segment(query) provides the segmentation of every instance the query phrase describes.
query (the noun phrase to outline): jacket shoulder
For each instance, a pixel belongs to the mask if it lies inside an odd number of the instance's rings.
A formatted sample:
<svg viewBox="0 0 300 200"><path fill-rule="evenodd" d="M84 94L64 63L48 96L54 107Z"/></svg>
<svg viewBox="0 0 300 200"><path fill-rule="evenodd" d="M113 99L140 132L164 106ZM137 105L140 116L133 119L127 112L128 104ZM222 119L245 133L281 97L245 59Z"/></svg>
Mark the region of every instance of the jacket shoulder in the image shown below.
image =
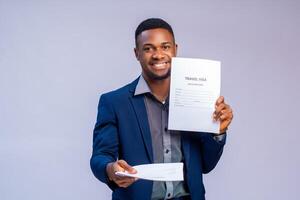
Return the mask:
<svg viewBox="0 0 300 200"><path fill-rule="evenodd" d="M123 100L121 99L127 98L133 95L139 78L137 78L137 79L130 83L124 86L112 91L105 93L102 94L101 97L105 98L112 101L119 100Z"/></svg>

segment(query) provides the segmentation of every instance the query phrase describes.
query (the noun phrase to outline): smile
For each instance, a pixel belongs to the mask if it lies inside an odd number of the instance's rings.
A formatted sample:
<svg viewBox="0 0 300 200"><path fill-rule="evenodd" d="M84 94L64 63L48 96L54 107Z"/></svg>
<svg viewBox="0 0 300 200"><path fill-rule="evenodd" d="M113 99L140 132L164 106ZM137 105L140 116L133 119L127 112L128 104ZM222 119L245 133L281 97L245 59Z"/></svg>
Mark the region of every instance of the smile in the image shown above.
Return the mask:
<svg viewBox="0 0 300 200"><path fill-rule="evenodd" d="M151 65L158 69L163 69L167 67L168 63L169 62L165 62L161 63L155 63Z"/></svg>

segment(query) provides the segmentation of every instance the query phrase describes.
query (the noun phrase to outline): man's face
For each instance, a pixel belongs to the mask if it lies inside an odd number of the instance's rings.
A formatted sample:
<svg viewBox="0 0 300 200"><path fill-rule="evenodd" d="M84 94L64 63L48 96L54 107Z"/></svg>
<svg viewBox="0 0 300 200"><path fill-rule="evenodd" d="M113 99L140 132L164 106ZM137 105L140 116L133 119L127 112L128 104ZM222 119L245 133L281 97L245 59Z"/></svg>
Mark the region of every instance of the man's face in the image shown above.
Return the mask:
<svg viewBox="0 0 300 200"><path fill-rule="evenodd" d="M171 69L171 58L176 56L177 46L174 41L174 39L171 33L165 29L158 28L156 29L152 29L144 31L137 37L137 47L134 49L137 60L140 62L142 69L142 73L146 80L163 80L169 78Z"/></svg>

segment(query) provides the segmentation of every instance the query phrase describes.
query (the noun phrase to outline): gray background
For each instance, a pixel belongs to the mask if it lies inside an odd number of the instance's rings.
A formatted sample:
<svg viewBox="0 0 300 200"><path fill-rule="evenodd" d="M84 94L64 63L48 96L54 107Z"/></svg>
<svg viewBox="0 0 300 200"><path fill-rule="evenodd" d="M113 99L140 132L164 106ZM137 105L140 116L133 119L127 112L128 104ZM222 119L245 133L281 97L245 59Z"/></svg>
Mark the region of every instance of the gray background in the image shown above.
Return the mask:
<svg viewBox="0 0 300 200"><path fill-rule="evenodd" d="M0 193L0 200L75 199L110 199L110 190L94 178L89 168L92 140L92 131L95 121L99 95L128 83L140 74L140 67L133 54L134 40L134 30L140 21L149 17L163 17L173 26L179 48L179 56L222 60L222 93L234 110L235 118L228 135L228 142L222 158L215 170L204 177L208 200L266 200L299 199L299 179L300 157L298 153L299 137L299 68L300 2L291 0L273 1L262 0L246 1L120 1L69 1L65 0L33 1L0 0Z"/></svg>

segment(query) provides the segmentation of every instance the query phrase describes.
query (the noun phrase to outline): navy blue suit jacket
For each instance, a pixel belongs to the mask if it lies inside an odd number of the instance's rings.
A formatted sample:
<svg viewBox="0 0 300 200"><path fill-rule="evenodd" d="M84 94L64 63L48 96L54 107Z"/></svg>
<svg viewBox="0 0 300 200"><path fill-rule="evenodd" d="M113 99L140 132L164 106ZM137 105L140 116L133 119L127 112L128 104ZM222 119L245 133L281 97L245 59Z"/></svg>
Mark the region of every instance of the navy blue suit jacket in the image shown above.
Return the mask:
<svg viewBox="0 0 300 200"><path fill-rule="evenodd" d="M123 159L131 165L149 164L153 162L153 158L151 136L143 95L134 96L135 89L138 82L138 78L135 81L117 90L104 94L100 98L97 120L94 131L93 140L93 152L90 162L93 173L99 180L105 183L113 190L112 199L147 200L151 198L153 181L139 180L126 188L121 188L109 180L106 173L106 165L119 159ZM205 191L202 179L202 174L210 172L216 165L222 153L223 147L225 143L225 139L219 142L214 139L212 134L208 133L182 132L182 150L184 158L184 167L185 181L192 199L201 200L205 200Z"/></svg>

